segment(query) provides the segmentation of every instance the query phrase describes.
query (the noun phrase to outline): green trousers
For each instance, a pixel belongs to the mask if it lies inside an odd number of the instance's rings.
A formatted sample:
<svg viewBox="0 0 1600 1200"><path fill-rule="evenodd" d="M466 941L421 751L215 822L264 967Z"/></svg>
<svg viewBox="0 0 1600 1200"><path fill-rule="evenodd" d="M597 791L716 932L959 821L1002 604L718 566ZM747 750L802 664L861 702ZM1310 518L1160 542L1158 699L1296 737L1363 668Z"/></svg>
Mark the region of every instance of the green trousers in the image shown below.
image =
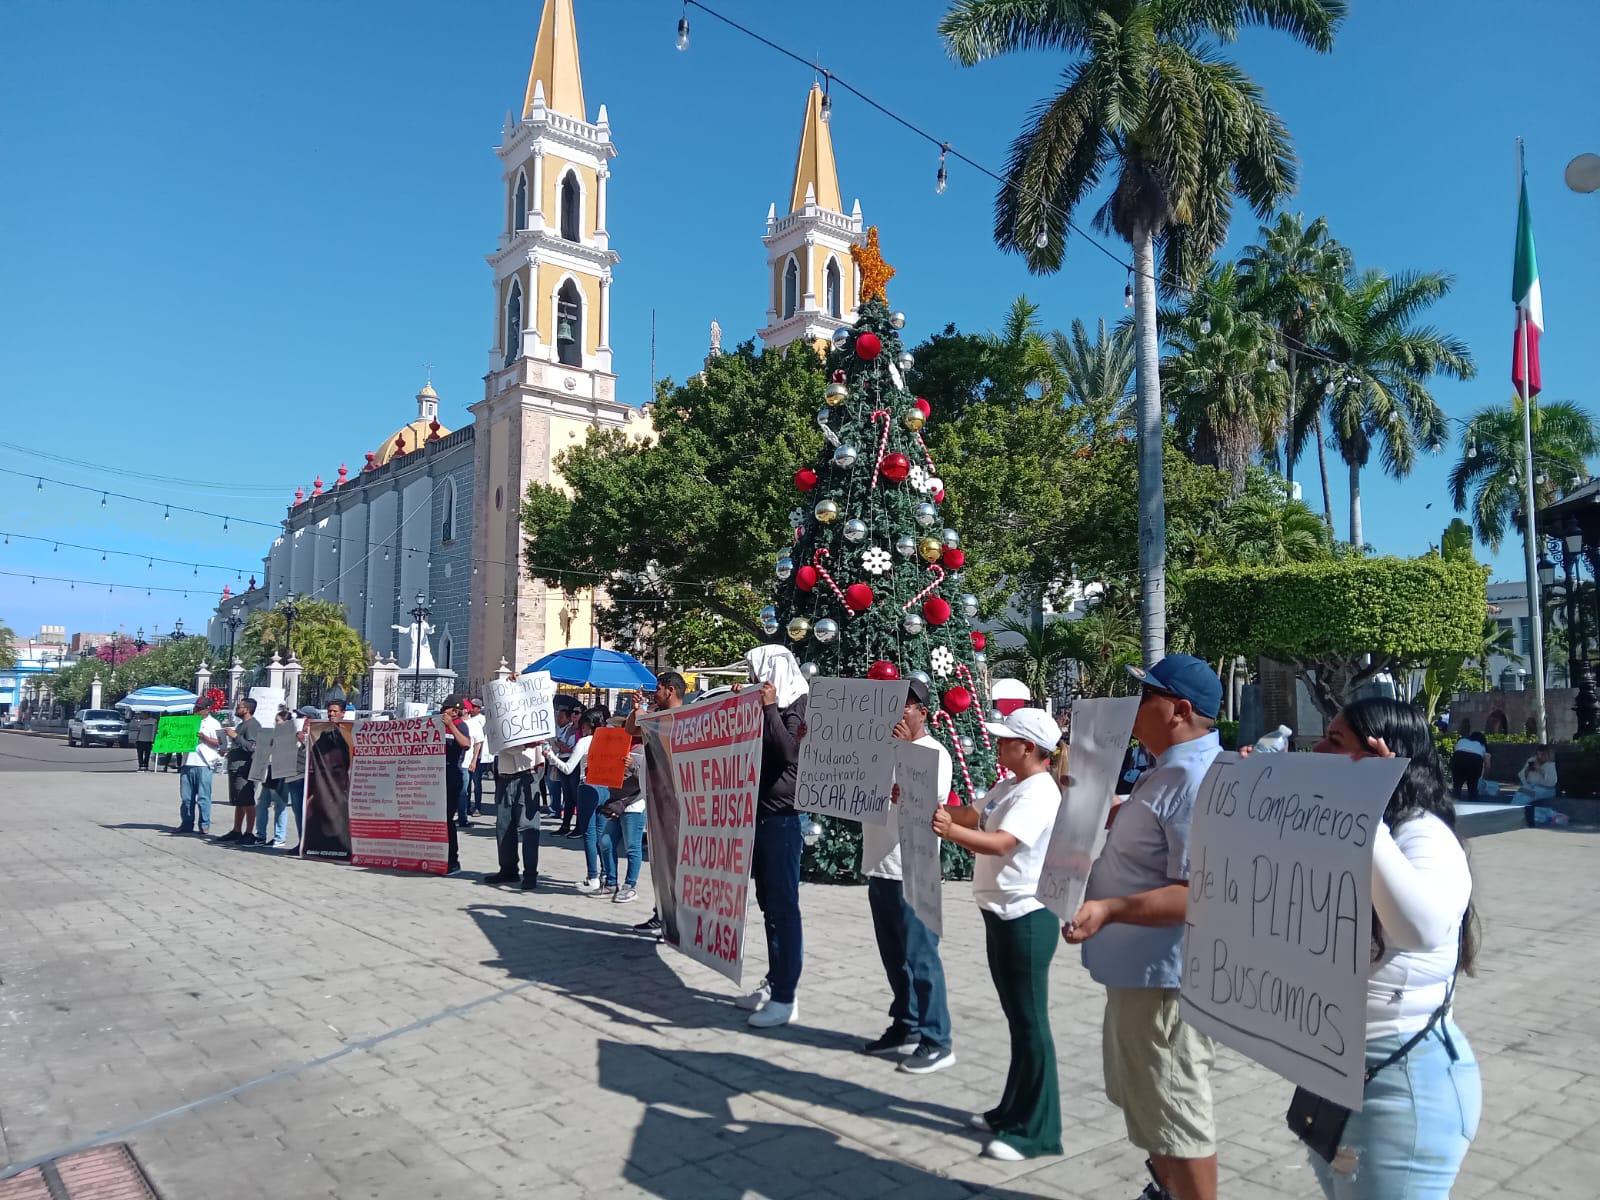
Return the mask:
<svg viewBox="0 0 1600 1200"><path fill-rule="evenodd" d="M1051 911L1039 910L1009 921L983 909L988 963L1010 1033L1010 1065L1000 1105L984 1114L997 1138L1029 1157L1062 1153L1059 1083L1048 1009L1048 972L1060 935L1060 923Z"/></svg>

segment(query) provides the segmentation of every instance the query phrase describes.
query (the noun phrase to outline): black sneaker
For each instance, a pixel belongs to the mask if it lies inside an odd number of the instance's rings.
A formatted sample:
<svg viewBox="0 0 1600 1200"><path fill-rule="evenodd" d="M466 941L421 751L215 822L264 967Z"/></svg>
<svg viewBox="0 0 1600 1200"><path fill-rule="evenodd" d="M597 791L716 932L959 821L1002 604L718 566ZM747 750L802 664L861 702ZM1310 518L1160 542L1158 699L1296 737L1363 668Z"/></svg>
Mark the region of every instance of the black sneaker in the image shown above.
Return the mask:
<svg viewBox="0 0 1600 1200"><path fill-rule="evenodd" d="M883 1035L873 1041L866 1043L860 1048L860 1052L867 1055L910 1055L922 1045L919 1038L897 1026L891 1026Z"/></svg>
<svg viewBox="0 0 1600 1200"><path fill-rule="evenodd" d="M488 885L500 885L511 884L519 882L518 874L498 872L493 874L483 876L481 882Z"/></svg>
<svg viewBox="0 0 1600 1200"><path fill-rule="evenodd" d="M536 879L532 878L522 880L520 887L522 892L533 892L538 890L538 884Z"/></svg>
<svg viewBox="0 0 1600 1200"><path fill-rule="evenodd" d="M925 1042L921 1042L912 1053L901 1061L898 1068L901 1072L917 1074L931 1073L954 1065L956 1060L952 1049Z"/></svg>
<svg viewBox="0 0 1600 1200"><path fill-rule="evenodd" d="M658 935L662 930L662 924L658 914L652 913L650 918L632 927L633 932L643 935Z"/></svg>
<svg viewBox="0 0 1600 1200"><path fill-rule="evenodd" d="M239 838L240 845L254 845L259 843L259 839L252 833L244 833Z"/></svg>
<svg viewBox="0 0 1600 1200"><path fill-rule="evenodd" d="M228 833L220 836L217 840L220 842L233 842L240 841L243 835L237 831L231 831Z"/></svg>

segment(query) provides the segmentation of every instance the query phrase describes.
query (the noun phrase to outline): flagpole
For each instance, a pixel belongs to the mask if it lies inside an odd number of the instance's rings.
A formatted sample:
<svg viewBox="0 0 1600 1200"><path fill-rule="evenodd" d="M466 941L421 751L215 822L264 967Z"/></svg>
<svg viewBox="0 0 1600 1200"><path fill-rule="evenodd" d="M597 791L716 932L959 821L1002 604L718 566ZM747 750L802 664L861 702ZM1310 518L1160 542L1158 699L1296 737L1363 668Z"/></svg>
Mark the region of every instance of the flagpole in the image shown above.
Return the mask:
<svg viewBox="0 0 1600 1200"><path fill-rule="evenodd" d="M1536 730L1541 743L1548 741L1542 618L1542 601L1537 570L1537 528L1532 440L1527 315L1526 307L1519 300L1517 318L1517 337L1520 372L1519 392L1522 404L1524 539L1526 584L1529 601L1530 656L1534 681ZM1525 176L1523 142L1520 136L1517 141L1520 183Z"/></svg>

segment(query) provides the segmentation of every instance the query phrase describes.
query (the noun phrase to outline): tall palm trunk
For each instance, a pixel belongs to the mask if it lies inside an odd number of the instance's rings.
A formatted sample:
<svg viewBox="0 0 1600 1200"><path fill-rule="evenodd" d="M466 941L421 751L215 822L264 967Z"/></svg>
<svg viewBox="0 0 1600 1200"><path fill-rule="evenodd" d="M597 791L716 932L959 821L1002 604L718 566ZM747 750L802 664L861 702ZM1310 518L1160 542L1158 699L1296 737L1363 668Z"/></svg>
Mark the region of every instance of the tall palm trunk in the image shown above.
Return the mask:
<svg viewBox="0 0 1600 1200"><path fill-rule="evenodd" d="M1152 231L1142 228L1133 239L1135 278L1135 321L1138 343L1136 370L1138 456L1139 556L1142 655L1147 667L1165 655L1165 566L1166 540L1163 469L1164 425L1159 379L1159 350Z"/></svg>
<svg viewBox="0 0 1600 1200"><path fill-rule="evenodd" d="M1314 418L1314 423L1323 507L1324 521L1331 537L1334 529L1331 511L1331 493L1320 404Z"/></svg>
<svg viewBox="0 0 1600 1200"><path fill-rule="evenodd" d="M1298 396L1298 367L1296 351L1291 348L1288 353L1289 398L1287 402L1285 436L1285 477L1288 488L1289 498L1293 497L1295 462L1294 446Z"/></svg>
<svg viewBox="0 0 1600 1200"><path fill-rule="evenodd" d="M1350 545L1359 551L1364 545L1360 498L1360 466L1354 461L1349 463L1349 483Z"/></svg>

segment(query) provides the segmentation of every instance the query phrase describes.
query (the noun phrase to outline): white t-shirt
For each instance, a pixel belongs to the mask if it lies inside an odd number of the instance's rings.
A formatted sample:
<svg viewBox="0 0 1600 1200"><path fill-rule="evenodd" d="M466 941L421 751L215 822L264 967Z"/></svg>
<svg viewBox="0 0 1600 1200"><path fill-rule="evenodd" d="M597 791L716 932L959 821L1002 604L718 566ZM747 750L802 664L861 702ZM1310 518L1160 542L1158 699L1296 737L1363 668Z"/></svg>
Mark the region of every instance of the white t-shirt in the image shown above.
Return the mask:
<svg viewBox="0 0 1600 1200"><path fill-rule="evenodd" d="M888 821L883 827L863 823L862 873L869 877L902 880L901 854L898 827L898 804L889 804L887 811ZM940 756L937 772L937 794L942 804L950 791L952 778L952 761L948 751L938 739L929 733L915 740L914 744L937 750Z"/></svg>
<svg viewBox="0 0 1600 1200"><path fill-rule="evenodd" d="M542 747L536 743L507 749L496 757L496 770L500 775L509 776L520 774L532 770L543 762Z"/></svg>
<svg viewBox="0 0 1600 1200"><path fill-rule="evenodd" d="M973 894L978 906L1008 921L1045 907L1035 895L1062 796L1059 786L1048 770L1019 781L1013 777L997 783L989 793L979 827L985 832L1006 832L1019 842L1009 855L975 854Z"/></svg>
<svg viewBox="0 0 1600 1200"><path fill-rule="evenodd" d="M570 775L580 767L586 760L587 754L592 741L592 735L585 735L576 742L569 757L564 760L559 755L552 751L548 756L548 762L555 767L564 775Z"/></svg>
<svg viewBox="0 0 1600 1200"><path fill-rule="evenodd" d="M196 750L188 754L184 761L184 766L198 766L210 769L223 760L218 749L208 745L202 739L197 745ZM206 714L199 727L200 738L210 737L219 741L222 730L220 722L213 716Z"/></svg>
<svg viewBox="0 0 1600 1200"><path fill-rule="evenodd" d="M1455 747L1455 751L1482 757L1487 754L1487 747L1477 734L1464 734L1458 740Z"/></svg>
<svg viewBox="0 0 1600 1200"><path fill-rule="evenodd" d="M465 718L463 724L472 744L471 751L471 758L468 765L475 766L485 752L486 738L486 716L476 712Z"/></svg>

